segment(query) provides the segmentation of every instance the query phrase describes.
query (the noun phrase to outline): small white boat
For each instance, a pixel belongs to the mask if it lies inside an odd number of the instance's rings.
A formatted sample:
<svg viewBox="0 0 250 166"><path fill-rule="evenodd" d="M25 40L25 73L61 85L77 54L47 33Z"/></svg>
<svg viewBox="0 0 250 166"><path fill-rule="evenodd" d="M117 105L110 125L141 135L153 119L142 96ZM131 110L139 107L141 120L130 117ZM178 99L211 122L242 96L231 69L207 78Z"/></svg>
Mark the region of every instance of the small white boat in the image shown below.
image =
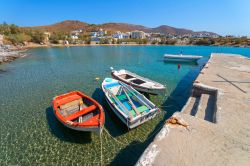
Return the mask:
<svg viewBox="0 0 250 166"><path fill-rule="evenodd" d="M202 58L202 56L185 55L179 54L181 55L166 54L164 56L164 60L168 61L183 62L193 62L198 60Z"/></svg>
<svg viewBox="0 0 250 166"><path fill-rule="evenodd" d="M132 86L135 89L141 92L143 92L148 93L153 95L164 94L166 87L163 85L159 83L143 77L136 74L123 69L118 71L115 70L114 71L112 67L111 68L112 71L111 74L113 78L123 82L128 85Z"/></svg>
<svg viewBox="0 0 250 166"><path fill-rule="evenodd" d="M117 80L110 78L105 78L103 82L102 83L102 89L105 95L105 97L109 105L112 110L126 126L130 129L134 128L138 126L155 117L158 112L160 112L160 109L158 108L150 101L144 96L130 86L127 85Z"/></svg>

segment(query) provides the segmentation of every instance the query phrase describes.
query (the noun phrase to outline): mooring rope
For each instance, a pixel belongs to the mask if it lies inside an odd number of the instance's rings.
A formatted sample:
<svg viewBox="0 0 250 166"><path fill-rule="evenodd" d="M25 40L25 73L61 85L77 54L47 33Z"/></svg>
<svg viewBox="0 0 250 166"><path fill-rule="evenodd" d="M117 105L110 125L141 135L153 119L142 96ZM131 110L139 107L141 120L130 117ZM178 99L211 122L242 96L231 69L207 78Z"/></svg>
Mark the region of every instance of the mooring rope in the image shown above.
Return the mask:
<svg viewBox="0 0 250 166"><path fill-rule="evenodd" d="M103 155L102 150L103 148L102 145L103 147L102 142L102 132L101 131L100 136L101 150L101 166L103 165ZM104 130L104 127L103 128Z"/></svg>
<svg viewBox="0 0 250 166"><path fill-rule="evenodd" d="M118 143L124 145L129 144L127 142L125 143L122 142L113 137L104 126L103 130L113 139Z"/></svg>
<svg viewBox="0 0 250 166"><path fill-rule="evenodd" d="M115 139L115 142L119 143L117 144L125 145L125 146L129 144L130 143L126 142L122 142L112 136L104 126L103 129L114 141ZM144 142L148 141L150 139L157 133L161 130L165 123L161 126L147 137L147 138ZM142 144L141 143L143 142L138 142L140 143L135 143L129 145L135 146L134 145ZM166 114L165 110L164 112L162 111L163 114Z"/></svg>

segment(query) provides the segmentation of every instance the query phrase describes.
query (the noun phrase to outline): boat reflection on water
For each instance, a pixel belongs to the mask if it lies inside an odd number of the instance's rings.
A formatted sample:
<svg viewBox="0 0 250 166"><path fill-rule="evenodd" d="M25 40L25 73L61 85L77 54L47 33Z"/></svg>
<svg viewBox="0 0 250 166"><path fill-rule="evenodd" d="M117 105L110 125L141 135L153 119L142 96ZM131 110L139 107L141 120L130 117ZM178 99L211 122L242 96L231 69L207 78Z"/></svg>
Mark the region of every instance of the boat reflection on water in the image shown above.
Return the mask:
<svg viewBox="0 0 250 166"><path fill-rule="evenodd" d="M181 62L169 61L163 60L164 64L169 64L176 65L174 64L178 65L179 64L183 66L197 66L200 64L198 62L194 61L185 61Z"/></svg>

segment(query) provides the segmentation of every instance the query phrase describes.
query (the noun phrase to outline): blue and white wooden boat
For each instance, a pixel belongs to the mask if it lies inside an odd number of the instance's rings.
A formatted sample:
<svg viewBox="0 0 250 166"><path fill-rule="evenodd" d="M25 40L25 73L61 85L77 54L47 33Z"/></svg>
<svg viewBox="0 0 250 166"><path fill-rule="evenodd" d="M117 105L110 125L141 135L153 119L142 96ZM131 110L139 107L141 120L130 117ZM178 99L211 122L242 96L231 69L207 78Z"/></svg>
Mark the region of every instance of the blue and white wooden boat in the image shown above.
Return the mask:
<svg viewBox="0 0 250 166"><path fill-rule="evenodd" d="M177 55L169 54L165 54L164 56L164 60L167 61L182 62L194 62L202 58L202 56L186 55L181 55L183 54Z"/></svg>
<svg viewBox="0 0 250 166"><path fill-rule="evenodd" d="M130 86L127 85L115 79L109 78L105 78L103 82L102 83L102 89L105 95L105 97L109 105L112 110L126 126L130 129L134 128L138 126L155 117L158 112L160 112L160 109L158 108L150 101L143 95L141 94Z"/></svg>

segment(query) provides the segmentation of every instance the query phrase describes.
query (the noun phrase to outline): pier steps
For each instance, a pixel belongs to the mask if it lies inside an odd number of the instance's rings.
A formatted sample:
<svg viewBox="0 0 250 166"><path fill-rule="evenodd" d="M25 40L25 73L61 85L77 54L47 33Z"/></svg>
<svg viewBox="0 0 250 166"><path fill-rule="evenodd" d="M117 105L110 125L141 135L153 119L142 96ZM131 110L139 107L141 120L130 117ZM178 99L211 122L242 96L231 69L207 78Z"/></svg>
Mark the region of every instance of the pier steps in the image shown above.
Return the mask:
<svg viewBox="0 0 250 166"><path fill-rule="evenodd" d="M216 101L214 96L206 94L202 94L200 98L200 102L198 110L196 115L195 116L201 119L208 120L206 121L212 122L214 123L215 121L214 116L215 118L215 109L214 105L215 101Z"/></svg>
<svg viewBox="0 0 250 166"><path fill-rule="evenodd" d="M205 93L195 97L193 96L192 95L189 99L189 102L185 109L184 108L183 113L188 114L189 114L198 118L201 119L214 123L216 122L216 114L215 107L216 99L214 95L206 94Z"/></svg>

